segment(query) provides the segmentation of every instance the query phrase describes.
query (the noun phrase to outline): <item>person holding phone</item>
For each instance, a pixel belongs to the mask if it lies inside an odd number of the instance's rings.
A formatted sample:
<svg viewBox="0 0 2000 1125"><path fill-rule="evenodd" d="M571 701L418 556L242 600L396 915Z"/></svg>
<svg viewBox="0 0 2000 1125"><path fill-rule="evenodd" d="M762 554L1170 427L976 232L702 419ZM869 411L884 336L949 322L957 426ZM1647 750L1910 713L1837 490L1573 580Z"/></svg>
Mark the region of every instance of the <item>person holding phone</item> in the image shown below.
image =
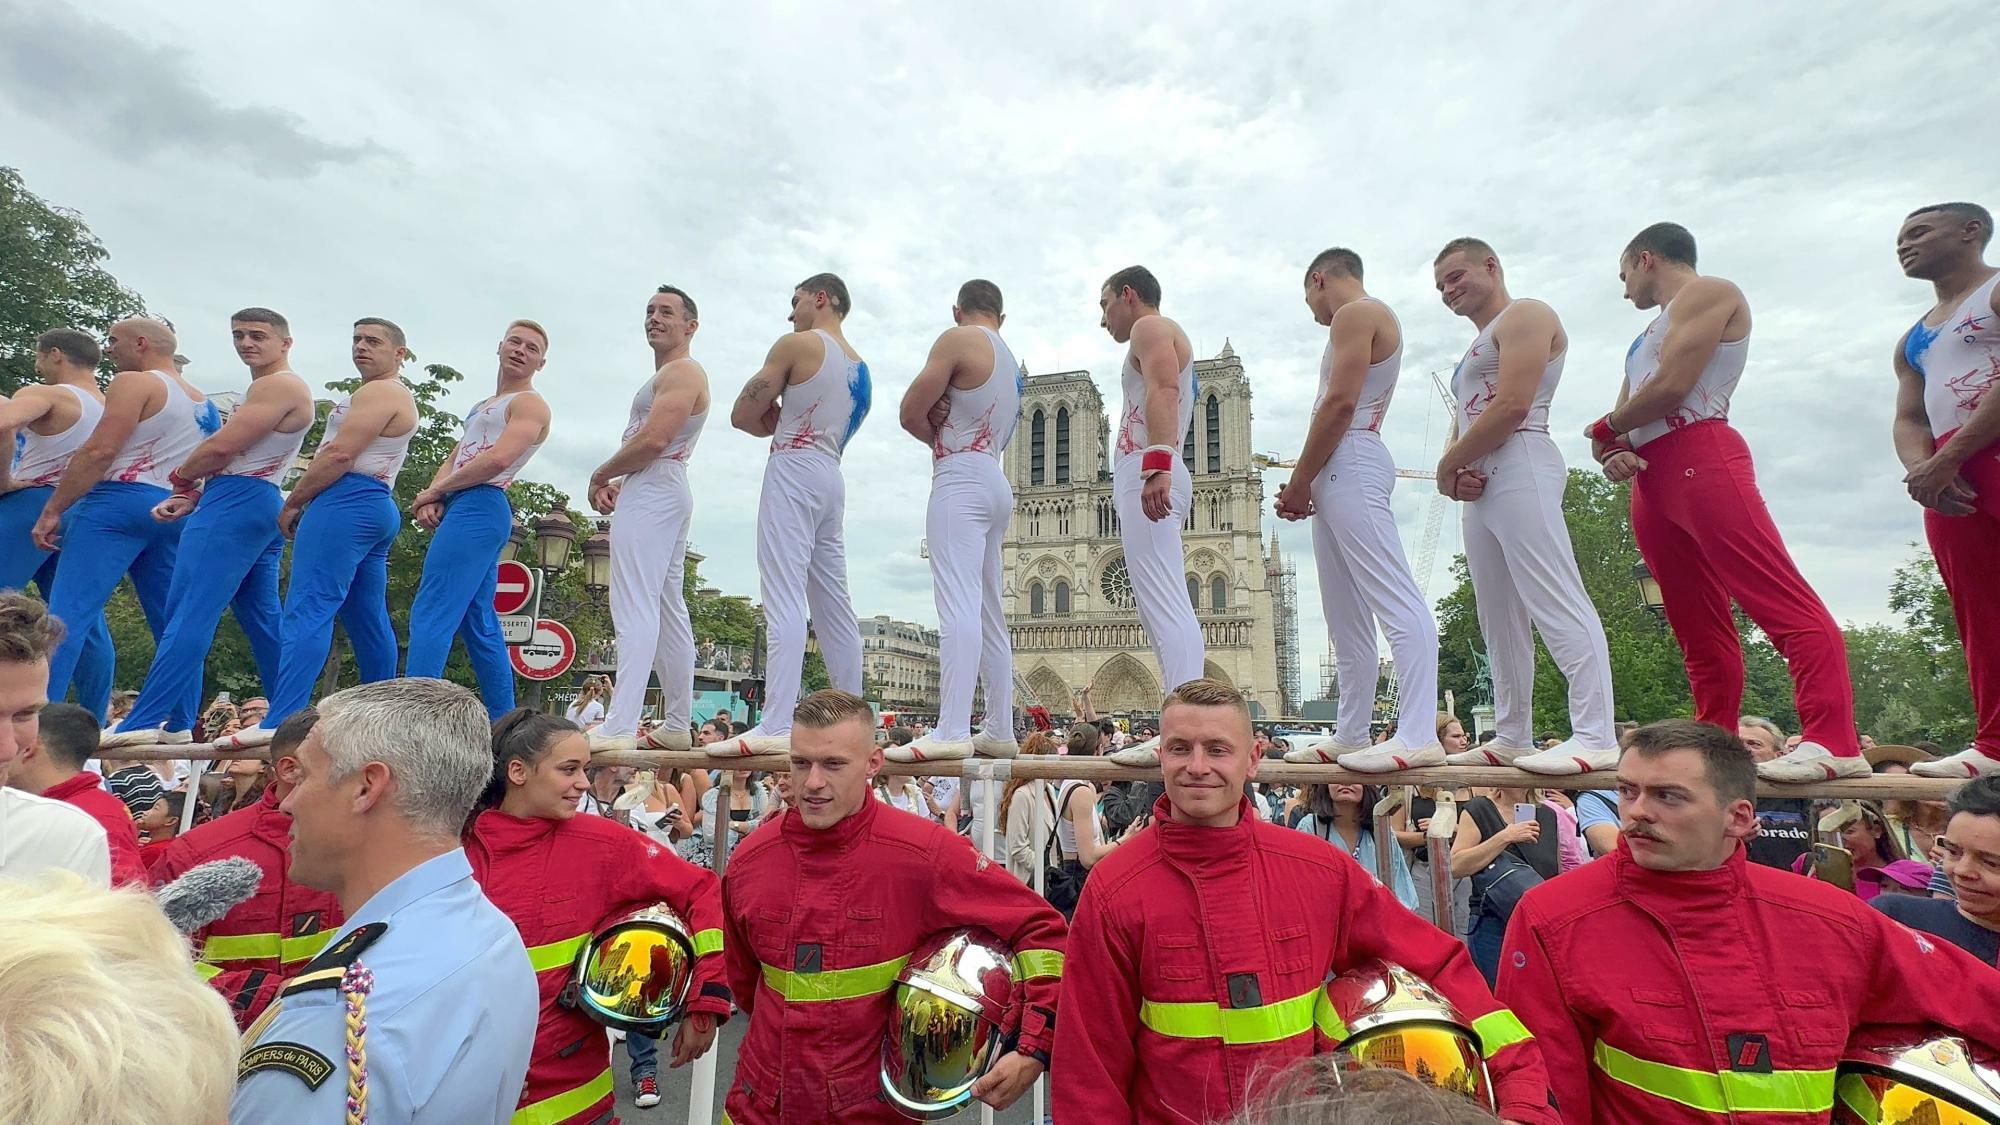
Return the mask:
<svg viewBox="0 0 2000 1125"><path fill-rule="evenodd" d="M1540 803L1536 790L1521 788L1475 788L1473 797L1460 806L1459 823L1450 858L1452 878L1468 880L1473 887L1466 941L1476 965L1490 984L1495 980L1502 941L1512 908L1525 888L1560 874L1557 819L1554 810Z"/></svg>

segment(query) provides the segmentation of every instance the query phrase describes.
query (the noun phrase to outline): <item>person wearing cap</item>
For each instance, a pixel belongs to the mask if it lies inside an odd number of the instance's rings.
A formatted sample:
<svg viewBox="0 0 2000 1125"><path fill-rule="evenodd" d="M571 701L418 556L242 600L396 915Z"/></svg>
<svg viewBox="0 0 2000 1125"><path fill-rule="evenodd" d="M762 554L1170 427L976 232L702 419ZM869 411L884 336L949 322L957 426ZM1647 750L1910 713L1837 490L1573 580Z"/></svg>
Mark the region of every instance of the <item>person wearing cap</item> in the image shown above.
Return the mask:
<svg viewBox="0 0 2000 1125"><path fill-rule="evenodd" d="M1951 942L1987 964L2000 965L2000 776L1974 780L1956 790L1946 804L1950 818L1938 845L1945 856L1943 872L1949 878L1952 899L1926 897L1919 893L1877 896L1871 906L1907 926Z"/></svg>
<svg viewBox="0 0 2000 1125"><path fill-rule="evenodd" d="M599 1123L615 1109L609 1037L570 993L578 955L601 930L636 911L663 904L683 921L694 948L691 993L674 1047L673 1066L682 1066L711 1049L719 1026L731 1013L731 995L722 978L721 901L716 876L631 828L602 816L579 815L581 799L589 790L590 745L584 732L565 718L523 707L504 715L492 727L492 774L465 835L468 860L487 896L518 928L536 974L541 1004L535 1047L514 1121L539 1125ZM635 1073L636 1095L658 1099L656 1074ZM669 982L655 968L639 991L663 989Z"/></svg>
<svg viewBox="0 0 2000 1125"><path fill-rule="evenodd" d="M871 708L860 696L824 689L797 702L789 744L792 807L751 834L731 857L723 887L729 983L750 1024L740 1046L722 1120L737 1125L774 1125L779 1122L907 1123L883 1097L880 1059L892 1012L895 981L921 946L943 932L967 928L985 931L1010 951L1019 1007L1005 1018L1019 1032L1013 1046L971 1088L972 1097L1003 1109L1023 1095L1049 1064L1064 957L1066 925L1056 909L946 826L898 811L869 795L885 755L873 742Z"/></svg>
<svg viewBox="0 0 2000 1125"><path fill-rule="evenodd" d="M1257 1075L1312 1053L1325 1025L1317 1009L1326 978L1380 957L1425 980L1470 1022L1492 1076L1503 1119L1533 1125L1556 1123L1541 1055L1528 1030L1489 992L1464 945L1412 914L1339 846L1253 816L1243 788L1259 770L1246 702L1237 690L1213 680L1193 680L1179 686L1163 701L1159 747L1166 793L1155 805L1151 824L1094 866L1076 911L1062 991L1062 1009L1076 1015L1059 1023L1051 1096L1055 1121L1149 1125L1224 1119L1245 1104Z"/></svg>
<svg viewBox="0 0 2000 1125"><path fill-rule="evenodd" d="M409 1125L502 1125L514 1119L535 1038L538 987L518 930L480 891L459 836L492 771L490 723L477 695L446 681L411 677L362 684L320 699L317 721L300 746L293 787L278 807L292 816L291 878L334 894L346 918L322 952L302 966L245 1034L230 1122L301 1125L337 1122Z"/></svg>
<svg viewBox="0 0 2000 1125"><path fill-rule="evenodd" d="M1920 861L1909 859L1896 859L1882 866L1857 870L1854 875L1857 885L1857 892L1865 901L1872 901L1880 897L1917 896L1927 897L1927 888L1935 870L1931 866ZM1874 885L1874 893L1860 893L1859 888L1864 885Z"/></svg>
<svg viewBox="0 0 2000 1125"><path fill-rule="evenodd" d="M1664 720L1639 729L1618 763L1622 844L1611 856L1528 890L1513 913L1502 952L1497 990L1542 1045L1562 1121L1706 1125L1718 1121L1824 1123L1835 1104L1835 1070L1854 1027L1867 1023L1937 1023L1987 1050L2000 1045L2000 975L1953 946L1905 930L1840 888L1747 862L1743 843L1755 829L1755 764L1739 739L1718 727L1691 720Z"/></svg>
<svg viewBox="0 0 2000 1125"><path fill-rule="evenodd" d="M287 977L321 952L345 919L338 899L331 892L299 883L290 872L293 818L280 807L293 788L299 766L299 748L317 721L318 713L309 707L281 723L271 743L272 776L258 801L213 819L168 842L150 873L154 886L163 886L203 863L238 856L256 863L263 873L257 892L219 919L189 935L197 958L196 971L228 1000L239 1027L247 1027L268 1006Z"/></svg>

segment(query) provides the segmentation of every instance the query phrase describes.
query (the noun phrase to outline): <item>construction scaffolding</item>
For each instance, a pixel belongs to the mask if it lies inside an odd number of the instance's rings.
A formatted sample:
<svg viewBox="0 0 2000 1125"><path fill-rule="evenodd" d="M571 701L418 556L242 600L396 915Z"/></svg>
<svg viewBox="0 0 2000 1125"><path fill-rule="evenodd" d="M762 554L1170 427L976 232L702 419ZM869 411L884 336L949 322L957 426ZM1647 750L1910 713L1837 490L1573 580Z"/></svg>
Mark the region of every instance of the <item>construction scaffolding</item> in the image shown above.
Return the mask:
<svg viewBox="0 0 2000 1125"><path fill-rule="evenodd" d="M1297 716L1302 702L1296 573L1292 562L1282 554L1276 529L1271 532L1267 558L1267 582L1274 601L1275 657L1282 715Z"/></svg>

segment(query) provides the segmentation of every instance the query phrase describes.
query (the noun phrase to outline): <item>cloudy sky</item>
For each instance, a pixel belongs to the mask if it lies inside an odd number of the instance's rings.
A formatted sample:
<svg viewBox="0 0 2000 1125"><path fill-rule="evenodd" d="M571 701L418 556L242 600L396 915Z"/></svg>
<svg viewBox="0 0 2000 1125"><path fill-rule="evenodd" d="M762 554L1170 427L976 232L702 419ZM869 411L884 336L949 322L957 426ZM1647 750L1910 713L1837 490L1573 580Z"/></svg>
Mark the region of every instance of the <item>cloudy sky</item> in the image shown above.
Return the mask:
<svg viewBox="0 0 2000 1125"><path fill-rule="evenodd" d="M1641 225L1672 218L1698 234L1704 268L1741 283L1758 317L1751 362L1733 409L1792 552L1843 621L1883 619L1888 575L1922 533L1889 446L1890 347L1930 298L1896 269L1891 242L1912 206L1961 197L2000 204L1988 108L2000 30L1981 5L1686 4L1653 11L1606 5L1484 5L1307 3L1164 5L1144 24L1124 4L418 5L365 2L263 6L0 0L0 154L44 198L79 209L112 252L111 269L180 326L200 384L230 390L246 381L225 336L230 310L262 303L292 318L296 367L315 383L347 375L346 326L360 314L398 319L419 356L469 373L457 407L486 394L495 342L515 315L547 323L556 432L530 473L575 492L619 436L630 395L651 366L640 323L646 297L662 281L690 289L704 314L695 346L725 404L781 331L791 285L819 269L842 273L856 300L847 333L876 373L876 410L847 454L849 548L856 610L934 622L927 567L918 555L928 454L895 426L894 407L967 276L988 276L1007 293L1009 342L1034 372L1087 367L1114 396L1118 350L1097 326L1096 284L1117 266L1149 264L1202 356L1232 340L1255 388L1257 447L1296 452L1324 339L1299 301L1301 267L1326 244L1353 246L1408 329L1405 383L1384 433L1401 465L1434 465L1447 421L1421 374L1453 363L1472 333L1435 300L1428 262L1447 237L1477 233L1498 247L1515 293L1550 300L1574 342L1553 423L1574 464L1589 464L1580 428L1612 402L1626 346L1647 319L1620 300L1616 253ZM754 592L752 527L764 445L715 422L694 459L695 545L724 589ZM1300 567L1307 686L1325 645L1310 566ZM1406 481L1396 501L1407 541L1419 536L1428 486ZM1303 528L1284 525L1285 546L1305 559ZM1448 520L1435 582L1458 542Z"/></svg>

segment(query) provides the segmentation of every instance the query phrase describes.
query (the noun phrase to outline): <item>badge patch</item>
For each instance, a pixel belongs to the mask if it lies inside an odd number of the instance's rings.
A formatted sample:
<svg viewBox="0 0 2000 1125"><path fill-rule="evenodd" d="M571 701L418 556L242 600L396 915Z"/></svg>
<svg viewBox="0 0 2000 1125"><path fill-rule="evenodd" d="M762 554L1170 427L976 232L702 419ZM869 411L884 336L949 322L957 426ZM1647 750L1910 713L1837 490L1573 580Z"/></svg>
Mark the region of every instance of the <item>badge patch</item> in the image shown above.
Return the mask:
<svg viewBox="0 0 2000 1125"><path fill-rule="evenodd" d="M1730 1055L1730 1069L1737 1072L1771 1074L1773 1067L1767 1037L1761 1034L1739 1033L1727 1036L1727 1044Z"/></svg>
<svg viewBox="0 0 2000 1125"><path fill-rule="evenodd" d="M259 1070L281 1070L295 1075L311 1090L317 1090L335 1068L325 1055L305 1045L291 1042L276 1042L255 1048L243 1055L239 1062L238 1075L239 1082Z"/></svg>

